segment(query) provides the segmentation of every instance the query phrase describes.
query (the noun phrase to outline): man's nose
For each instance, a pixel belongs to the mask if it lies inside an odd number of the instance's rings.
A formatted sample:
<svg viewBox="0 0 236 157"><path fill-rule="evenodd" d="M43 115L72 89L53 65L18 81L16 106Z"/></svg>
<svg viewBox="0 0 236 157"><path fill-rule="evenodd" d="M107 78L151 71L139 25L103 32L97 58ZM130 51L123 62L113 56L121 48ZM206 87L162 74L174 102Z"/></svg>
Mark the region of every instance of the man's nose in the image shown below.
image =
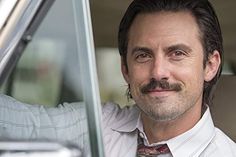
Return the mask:
<svg viewBox="0 0 236 157"><path fill-rule="evenodd" d="M151 77L156 79L157 80L161 80L165 79L168 80L170 75L170 72L169 65L168 61L161 57L157 57L159 58L154 59L152 66L151 71L152 76Z"/></svg>

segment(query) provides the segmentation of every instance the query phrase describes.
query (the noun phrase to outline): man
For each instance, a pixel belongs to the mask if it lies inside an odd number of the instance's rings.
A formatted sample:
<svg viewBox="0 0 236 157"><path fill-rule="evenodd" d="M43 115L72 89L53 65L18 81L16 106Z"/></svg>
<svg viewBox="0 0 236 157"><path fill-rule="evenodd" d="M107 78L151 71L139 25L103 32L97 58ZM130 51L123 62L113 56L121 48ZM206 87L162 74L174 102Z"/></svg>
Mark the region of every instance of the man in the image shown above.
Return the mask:
<svg viewBox="0 0 236 157"><path fill-rule="evenodd" d="M134 0L127 10L120 24L119 31L119 48L122 64L121 66L123 75L129 86L129 95L133 98L136 103L137 107L121 110L111 106L109 119L109 123L104 126L111 126L111 130L104 133L109 134L111 146L106 148L109 155L114 156L117 152L123 156L135 156L136 150L141 157L147 150L144 145L154 146L161 144L167 144L169 151L164 156L236 156L236 146L230 139L219 130L214 128L209 109L212 102L212 90L220 75L222 67L222 62L221 60L223 51L221 31L217 18L211 5L207 0ZM150 153L151 155L154 149L158 155L158 149L153 147Z"/></svg>
<svg viewBox="0 0 236 157"><path fill-rule="evenodd" d="M107 103L103 108L103 131L106 156L115 157L155 156L168 157L192 157L198 156L217 157L224 156L231 157L236 156L236 144L218 129L214 127L209 108L212 102L212 92L221 72L222 66L222 55L223 51L221 31L218 20L212 7L207 0L134 0L130 5L125 14L120 24L119 33L119 49L121 57L121 67L123 75L129 87L128 95L137 103L132 107L128 107L121 109L116 105L112 103ZM38 138L42 137L69 140L86 131L81 130L81 124L77 121L83 121L83 115L82 109L73 104L67 104L60 108L48 109L37 107L31 107L25 104L21 104L22 113L16 121L25 121L23 128L18 126L17 133L25 138ZM20 108L14 103L20 103L5 96L1 96L2 104L7 104L4 109L8 114L17 116L16 108ZM15 135L12 130L5 131L5 136L9 137ZM76 124L66 127L68 121ZM63 117L63 120L55 122L58 119ZM29 124L27 129L24 125Z"/></svg>

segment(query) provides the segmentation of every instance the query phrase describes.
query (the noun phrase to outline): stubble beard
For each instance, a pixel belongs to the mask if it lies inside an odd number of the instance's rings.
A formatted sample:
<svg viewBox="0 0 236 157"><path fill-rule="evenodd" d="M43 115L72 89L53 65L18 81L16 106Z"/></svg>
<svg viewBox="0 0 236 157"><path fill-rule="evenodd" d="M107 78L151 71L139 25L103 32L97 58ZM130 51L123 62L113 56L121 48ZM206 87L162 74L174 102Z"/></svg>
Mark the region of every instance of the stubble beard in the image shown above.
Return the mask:
<svg viewBox="0 0 236 157"><path fill-rule="evenodd" d="M152 120L161 122L173 120L175 119L184 113L183 107L181 104L181 102L176 102L178 101L170 102L162 99L165 99L163 98L149 98L149 100L144 102L138 102L137 104L138 106L144 114L152 119ZM191 106L190 104L189 106ZM186 105L185 107L187 107Z"/></svg>
<svg viewBox="0 0 236 157"><path fill-rule="evenodd" d="M194 95L189 95L189 93L184 92L182 87L181 84L175 83L176 84L171 84L164 80L160 81L158 81L154 79L153 79L146 85L145 85L139 89L139 94L141 94L135 98L138 98L134 101L136 102L138 106L145 115L155 121L159 121L161 122L173 120L179 117L185 113L188 110L196 103L197 99L194 99ZM173 94L173 95L165 97L154 97L150 96L148 92L150 89L154 89L158 87L159 88L172 90Z"/></svg>
<svg viewBox="0 0 236 157"><path fill-rule="evenodd" d="M197 104L198 100L202 99L202 95L200 94L196 95L187 93L187 92L180 91L169 97L161 98L155 97L151 97L147 95L142 95L137 102L138 107L141 109L141 112L154 121L159 122L167 122L181 117L182 116Z"/></svg>

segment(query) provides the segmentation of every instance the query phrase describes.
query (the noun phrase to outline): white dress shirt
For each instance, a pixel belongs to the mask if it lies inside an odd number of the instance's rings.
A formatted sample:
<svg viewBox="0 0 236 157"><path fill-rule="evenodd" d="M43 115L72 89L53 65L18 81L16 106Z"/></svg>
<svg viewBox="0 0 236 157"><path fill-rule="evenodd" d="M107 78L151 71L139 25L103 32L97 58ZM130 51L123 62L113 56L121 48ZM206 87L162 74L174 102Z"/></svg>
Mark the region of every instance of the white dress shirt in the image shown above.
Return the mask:
<svg viewBox="0 0 236 157"><path fill-rule="evenodd" d="M193 128L182 134L174 138L168 140L153 144L150 146L166 143L172 154L162 155L164 157L236 157L236 144L220 130L214 127L209 108L208 107L200 120ZM103 108L103 117L105 148L107 156L116 157L135 157L137 148L137 129L139 129L146 142L145 141L145 145L149 145L145 134L143 131L142 123L140 119L140 111L137 106L128 107L121 109L116 105L112 103L107 103Z"/></svg>
<svg viewBox="0 0 236 157"><path fill-rule="evenodd" d="M62 141L69 141L74 143L85 149L86 153L88 150L88 134L84 103L75 103L59 105L57 108L48 108L38 105L28 105L17 101L10 97L0 94L0 137L3 138L26 139L50 139ZM222 132L218 129L214 127L210 113L209 108L208 108L198 123L190 130L174 138L167 141L163 141L156 144L167 143L171 153L160 157L198 157L236 157L236 144L231 140ZM140 110L135 106L121 109L115 103L108 103L103 106L103 131L106 156L109 157L135 157L137 148L137 128L141 131L147 145L148 143L145 133L143 132L142 123L140 119Z"/></svg>

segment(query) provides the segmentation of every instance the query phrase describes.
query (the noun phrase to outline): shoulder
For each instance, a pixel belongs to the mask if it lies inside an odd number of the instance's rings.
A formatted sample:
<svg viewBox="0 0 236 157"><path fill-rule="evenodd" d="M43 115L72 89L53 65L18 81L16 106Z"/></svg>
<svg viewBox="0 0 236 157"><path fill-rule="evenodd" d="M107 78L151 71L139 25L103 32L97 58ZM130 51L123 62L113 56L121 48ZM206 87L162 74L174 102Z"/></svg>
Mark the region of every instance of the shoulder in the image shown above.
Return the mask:
<svg viewBox="0 0 236 157"><path fill-rule="evenodd" d="M133 128L134 126L132 125L136 125L140 111L137 106L138 105L129 106L122 108L117 104L109 102L105 104L104 104L102 108L102 119L103 125L105 130L109 128L115 130L121 130L117 128L120 128L121 126L128 125L129 123L129 128Z"/></svg>
<svg viewBox="0 0 236 157"><path fill-rule="evenodd" d="M112 102L109 102L105 103L102 107L102 111L103 119L116 119L118 120L124 118L128 118L126 117L132 114L135 114L138 110L136 106L137 105L131 106L127 106L123 108L122 108L117 104Z"/></svg>
<svg viewBox="0 0 236 157"><path fill-rule="evenodd" d="M211 157L216 156L220 156L235 157L236 155L236 146L235 142L231 139L223 132L220 129L216 128L215 129L215 135L204 154L206 154L206 156L210 156Z"/></svg>
<svg viewBox="0 0 236 157"><path fill-rule="evenodd" d="M118 104L112 103L113 102L108 102L104 104L103 103L102 110L103 119L112 118L110 117L115 117L120 114L121 114L122 110L123 111Z"/></svg>
<svg viewBox="0 0 236 157"><path fill-rule="evenodd" d="M233 151L235 156L236 156L236 143L231 139L223 132L220 129L216 128L216 135L214 141L219 148L224 148L226 152L227 151Z"/></svg>

